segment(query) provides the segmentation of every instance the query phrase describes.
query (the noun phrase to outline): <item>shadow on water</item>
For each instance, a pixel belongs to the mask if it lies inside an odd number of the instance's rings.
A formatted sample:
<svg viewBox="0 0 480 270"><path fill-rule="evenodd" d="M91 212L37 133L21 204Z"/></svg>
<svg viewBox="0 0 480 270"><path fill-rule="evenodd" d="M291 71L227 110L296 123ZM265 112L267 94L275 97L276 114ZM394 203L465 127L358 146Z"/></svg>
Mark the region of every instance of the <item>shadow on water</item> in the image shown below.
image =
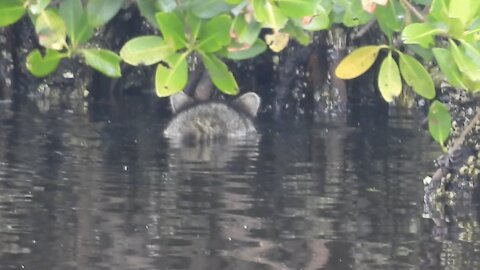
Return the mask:
<svg viewBox="0 0 480 270"><path fill-rule="evenodd" d="M307 120L277 122L259 121L261 136L252 140L212 146L186 147L168 143L161 135L168 117L160 116L153 101L129 99L128 104L120 104L115 108L99 105L87 109L83 107L54 106L47 110L39 110L37 104L31 101L13 105L0 120L0 269L337 269L475 269L479 265L478 244L456 240L439 242L432 235L432 222L422 218L423 176L432 170L432 161L438 149L419 131L418 124L408 112L373 111L365 108L353 112L347 121L327 120L314 122Z"/></svg>

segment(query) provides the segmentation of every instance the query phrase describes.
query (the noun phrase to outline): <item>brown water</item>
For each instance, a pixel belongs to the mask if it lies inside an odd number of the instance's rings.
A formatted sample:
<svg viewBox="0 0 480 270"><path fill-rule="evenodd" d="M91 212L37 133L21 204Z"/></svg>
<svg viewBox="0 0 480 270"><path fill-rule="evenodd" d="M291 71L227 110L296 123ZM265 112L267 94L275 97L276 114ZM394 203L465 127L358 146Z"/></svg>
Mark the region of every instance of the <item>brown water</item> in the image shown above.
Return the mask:
<svg viewBox="0 0 480 270"><path fill-rule="evenodd" d="M317 120L275 121L259 119L261 134L257 139L219 146L190 148L170 144L161 135L168 117L159 115L156 104L150 100L137 100L132 98L114 106L52 106L46 108L44 103L27 101L15 104L3 104L0 123L0 269L33 269L37 270L76 269L353 269L476 269L480 262L478 243L463 241L453 236L446 240L435 238L433 222L423 218L423 177L433 170L432 161L440 151L420 130L416 120L406 112L389 113L366 110L356 112L347 120Z"/></svg>

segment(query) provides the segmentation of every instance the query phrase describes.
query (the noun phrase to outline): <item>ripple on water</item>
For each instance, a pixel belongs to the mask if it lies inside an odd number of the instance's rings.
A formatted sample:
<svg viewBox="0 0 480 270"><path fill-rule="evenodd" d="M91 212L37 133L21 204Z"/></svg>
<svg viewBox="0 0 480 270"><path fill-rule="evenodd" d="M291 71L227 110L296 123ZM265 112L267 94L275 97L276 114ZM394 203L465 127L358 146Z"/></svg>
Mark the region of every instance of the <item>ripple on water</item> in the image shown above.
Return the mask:
<svg viewBox="0 0 480 270"><path fill-rule="evenodd" d="M480 260L473 253L474 247L456 242L453 248L433 238L428 222L421 217L423 188L420 178L427 172L436 150L419 132L410 115L394 116L391 122L371 122L365 117L348 126L341 122L316 123L304 120L295 121L259 122L260 136L252 141L235 141L222 145L187 147L170 143L161 136L166 120L160 118L152 102L133 102L118 108L107 107L90 111L52 106L41 113L30 104L22 104L7 120L3 120L0 137L0 269L7 269L81 269L388 269L446 269L445 262L437 258L463 259L465 264L454 269L474 269Z"/></svg>

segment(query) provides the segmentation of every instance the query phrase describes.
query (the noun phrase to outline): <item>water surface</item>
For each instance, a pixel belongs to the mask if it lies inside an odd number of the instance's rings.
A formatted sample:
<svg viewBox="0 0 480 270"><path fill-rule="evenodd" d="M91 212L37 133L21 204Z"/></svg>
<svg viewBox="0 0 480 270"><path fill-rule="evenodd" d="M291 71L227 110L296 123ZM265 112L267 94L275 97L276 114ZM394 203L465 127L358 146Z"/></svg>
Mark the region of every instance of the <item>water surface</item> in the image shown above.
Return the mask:
<svg viewBox="0 0 480 270"><path fill-rule="evenodd" d="M356 269L475 269L479 266L478 244L452 237L448 240L435 238L433 222L423 218L423 177L433 171L432 160L439 154L438 149L421 130L417 119L407 112L384 112L366 109L357 111L346 118L279 120L259 119L260 136L253 140L233 142L225 145L186 147L170 143L160 135L169 117L159 113L157 104L150 99L132 99L114 105L67 105L46 107L42 102L28 101L3 106L0 122L0 269L32 269L39 270L72 269Z"/></svg>

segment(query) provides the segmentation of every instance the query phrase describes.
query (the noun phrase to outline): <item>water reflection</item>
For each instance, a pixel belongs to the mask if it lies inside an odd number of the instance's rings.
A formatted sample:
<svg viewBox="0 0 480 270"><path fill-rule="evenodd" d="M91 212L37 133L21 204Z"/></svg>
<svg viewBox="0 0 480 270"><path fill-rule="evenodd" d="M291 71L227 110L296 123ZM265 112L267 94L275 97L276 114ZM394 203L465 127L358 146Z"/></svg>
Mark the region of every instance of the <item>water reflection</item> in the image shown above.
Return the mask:
<svg viewBox="0 0 480 270"><path fill-rule="evenodd" d="M54 106L41 111L33 101L14 104L5 109L10 112L0 119L0 269L294 269L474 269L479 265L478 244L453 240L438 241L433 237L431 220L422 219L423 186L421 180L426 171L431 171L436 149L418 130L413 117L405 113L391 113L388 121L379 112L366 110L353 116L346 125L339 121L312 122L305 120L278 122L260 121L261 136L253 140L208 146L186 147L170 143L161 136L166 119L158 114L154 102L146 100L130 100L115 107Z"/></svg>

